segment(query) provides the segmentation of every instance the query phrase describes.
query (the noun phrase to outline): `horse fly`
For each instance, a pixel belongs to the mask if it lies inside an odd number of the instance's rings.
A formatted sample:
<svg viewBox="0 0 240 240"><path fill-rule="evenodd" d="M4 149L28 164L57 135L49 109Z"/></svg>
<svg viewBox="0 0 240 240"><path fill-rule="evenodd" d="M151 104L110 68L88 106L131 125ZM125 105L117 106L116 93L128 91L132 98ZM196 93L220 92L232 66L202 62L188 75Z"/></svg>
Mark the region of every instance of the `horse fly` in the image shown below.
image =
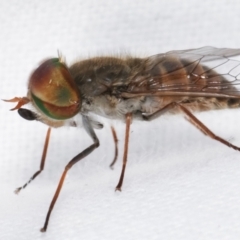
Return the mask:
<svg viewBox="0 0 240 240"><path fill-rule="evenodd" d="M18 103L12 110L18 109L20 116L27 120L37 120L49 126L47 133L41 161L40 168L25 185L16 189L16 194L35 178L44 168L51 128L66 126L77 127L74 116L80 114L83 126L92 139L93 143L69 161L62 174L48 211L42 231L46 231L51 213L61 190L68 170L75 164L87 156L100 145L94 129L104 127L101 123L94 120L93 113L107 118L123 120L126 125L125 140L122 169L120 178L115 190L121 191L127 159L130 126L133 119L150 121L168 112L173 114L182 112L190 122L208 136L240 152L240 148L223 139L216 135L194 116L192 112L229 108L236 108L240 106L240 92L239 88L240 82L240 61L235 60L234 57L240 55L240 49L204 47L202 48L177 51L173 51L144 58L130 57L98 57L76 62L68 68L62 57L45 60L34 70L29 79L27 96L14 98L6 101ZM116 132L112 126L112 132L115 145L115 157L111 165L115 163L118 153ZM31 103L34 110L22 108L26 103Z"/></svg>

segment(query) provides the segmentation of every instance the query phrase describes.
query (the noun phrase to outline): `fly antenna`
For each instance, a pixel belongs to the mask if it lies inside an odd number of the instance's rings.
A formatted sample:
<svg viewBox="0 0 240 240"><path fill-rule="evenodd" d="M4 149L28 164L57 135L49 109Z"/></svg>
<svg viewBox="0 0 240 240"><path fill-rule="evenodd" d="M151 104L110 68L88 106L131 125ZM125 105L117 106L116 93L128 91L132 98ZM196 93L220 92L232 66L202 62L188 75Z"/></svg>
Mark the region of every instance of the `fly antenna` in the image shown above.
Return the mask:
<svg viewBox="0 0 240 240"><path fill-rule="evenodd" d="M17 102L17 104L14 108L10 109L11 111L19 109L24 105L30 102L30 100L26 97L14 97L14 98L7 100L2 99L4 100L2 101L9 102Z"/></svg>

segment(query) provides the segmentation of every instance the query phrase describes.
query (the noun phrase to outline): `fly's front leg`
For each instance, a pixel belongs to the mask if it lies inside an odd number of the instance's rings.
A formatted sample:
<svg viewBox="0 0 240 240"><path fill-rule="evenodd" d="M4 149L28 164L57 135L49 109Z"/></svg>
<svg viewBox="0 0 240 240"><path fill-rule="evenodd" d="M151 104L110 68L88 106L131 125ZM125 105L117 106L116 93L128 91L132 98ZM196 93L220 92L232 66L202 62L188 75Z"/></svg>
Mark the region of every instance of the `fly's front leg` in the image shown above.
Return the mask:
<svg viewBox="0 0 240 240"><path fill-rule="evenodd" d="M22 189L26 188L28 184L38 176L44 169L45 161L47 153L48 146L50 137L51 129L49 126L46 136L45 141L45 142L44 146L41 160L40 164L40 168L37 172L36 171L33 175L29 180L29 181L24 184L23 186L19 187L15 190L15 193L18 194Z"/></svg>
<svg viewBox="0 0 240 240"><path fill-rule="evenodd" d="M93 144L91 145L73 158L66 166L63 172L61 177L57 188L53 198L49 207L49 209L45 220L44 227L39 231L44 232L48 229L47 228L48 224L51 213L56 202L62 187L67 173L70 168L75 164L87 156L95 149L99 146L99 141L96 135L88 118L88 117L83 115L82 117L83 119L83 125L85 129L92 139L93 140Z"/></svg>
<svg viewBox="0 0 240 240"><path fill-rule="evenodd" d="M117 191L121 191L122 184L123 184L124 175L126 167L127 161L128 148L129 138L130 126L132 119L132 113L127 113L126 116L126 125L125 140L124 149L123 162L122 169L119 181L115 189Z"/></svg>

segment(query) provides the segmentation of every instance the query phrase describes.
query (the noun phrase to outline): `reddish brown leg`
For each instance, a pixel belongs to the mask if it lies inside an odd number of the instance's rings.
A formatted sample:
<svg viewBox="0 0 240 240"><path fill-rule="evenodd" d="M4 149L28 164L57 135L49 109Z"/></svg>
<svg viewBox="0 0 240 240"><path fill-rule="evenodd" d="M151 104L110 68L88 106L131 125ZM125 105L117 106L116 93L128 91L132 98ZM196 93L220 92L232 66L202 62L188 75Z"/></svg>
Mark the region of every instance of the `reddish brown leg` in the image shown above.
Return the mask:
<svg viewBox="0 0 240 240"><path fill-rule="evenodd" d="M51 128L49 127L47 131L47 132L44 145L41 161L40 165L40 169L36 172L33 175L29 180L29 181L24 184L23 186L19 187L15 190L15 193L18 194L22 189L26 188L29 183L30 185L30 182L36 178L44 169L45 161L47 153L48 146L50 138Z"/></svg>
<svg viewBox="0 0 240 240"><path fill-rule="evenodd" d="M125 170L127 162L128 146L129 138L130 126L132 118L132 114L131 113L127 113L126 116L126 127L125 138L124 151L123 162L122 169L119 181L117 185L115 190L117 191L121 191L121 189L123 182Z"/></svg>
<svg viewBox="0 0 240 240"><path fill-rule="evenodd" d="M238 147L225 140L220 137L216 135L209 129L199 120L186 108L183 105L179 104L178 105L180 108L186 115L189 119L192 124L200 130L206 135L210 137L215 140L219 141L220 142L227 146L239 151L240 151L240 147Z"/></svg>
<svg viewBox="0 0 240 240"><path fill-rule="evenodd" d="M158 117L159 117L170 110L174 108L178 103L174 102L172 102L166 105L162 108L153 113L154 114L148 115L142 115L143 119L143 120L147 120L150 121L156 119Z"/></svg>
<svg viewBox="0 0 240 240"><path fill-rule="evenodd" d="M111 126L112 133L115 146L115 153L114 158L111 164L110 163L110 168L114 169L113 168L113 167L117 160L118 154L118 141L116 132L113 126Z"/></svg>
<svg viewBox="0 0 240 240"><path fill-rule="evenodd" d="M188 119L192 124L206 135L212 138L213 139L218 141L222 143L227 146L239 151L240 151L240 147L238 147L225 140L220 137L216 135L209 129L199 120L186 108L183 104L175 102L172 102L168 104L161 109L154 113L148 116L144 116L143 114L143 119L146 120L152 120L159 116L160 116L169 110L170 110L175 107L179 107L185 114L188 118Z"/></svg>
<svg viewBox="0 0 240 240"><path fill-rule="evenodd" d="M95 149L99 146L99 141L94 131L88 118L88 117L83 115L83 125L85 129L92 139L94 143L77 155L67 164L63 172L61 177L57 188L53 198L49 207L49 208L45 221L43 228L40 229L41 232L45 232L47 230L48 224L50 217L51 213L56 202L63 185L66 175L69 169L75 164L87 156Z"/></svg>

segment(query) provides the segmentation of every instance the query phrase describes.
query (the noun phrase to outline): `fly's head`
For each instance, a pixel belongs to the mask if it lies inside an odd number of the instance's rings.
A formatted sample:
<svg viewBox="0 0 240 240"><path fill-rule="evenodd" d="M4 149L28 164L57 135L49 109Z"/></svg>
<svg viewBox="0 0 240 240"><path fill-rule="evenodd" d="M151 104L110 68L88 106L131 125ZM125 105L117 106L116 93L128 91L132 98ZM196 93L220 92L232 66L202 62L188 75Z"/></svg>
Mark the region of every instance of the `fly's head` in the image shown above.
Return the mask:
<svg viewBox="0 0 240 240"><path fill-rule="evenodd" d="M11 109L12 111L17 109L20 116L27 120L37 120L42 122L52 127L59 127L64 125L66 120L70 119L76 115L80 111L81 107L81 99L79 90L70 73L66 65L61 58L53 58L45 61L32 73L29 80L27 97L20 98L16 97L10 100L4 100L10 102L18 102L15 108ZM32 111L21 107L30 102L36 111Z"/></svg>

